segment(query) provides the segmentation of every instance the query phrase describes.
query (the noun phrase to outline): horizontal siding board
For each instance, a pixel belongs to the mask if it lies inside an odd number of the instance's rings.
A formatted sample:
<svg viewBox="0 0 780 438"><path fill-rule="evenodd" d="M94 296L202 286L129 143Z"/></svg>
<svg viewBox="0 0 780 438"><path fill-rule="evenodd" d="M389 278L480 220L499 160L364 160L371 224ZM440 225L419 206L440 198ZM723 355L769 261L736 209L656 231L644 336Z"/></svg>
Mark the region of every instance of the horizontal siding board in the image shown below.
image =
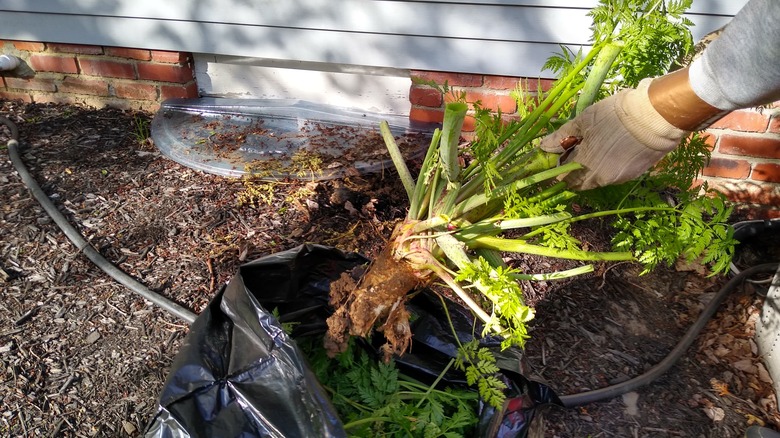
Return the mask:
<svg viewBox="0 0 780 438"><path fill-rule="evenodd" d="M555 8L588 9L598 6L599 0L341 0L337 2L330 0L254 0L248 3L237 0L214 2L206 2L195 0L182 0L167 2L155 0L118 0L110 1L88 0L76 0L65 2L38 0L1 0L0 9L20 12L35 11L66 14L73 13L88 15L103 15L137 17L151 17L188 20L197 19L200 12L221 18L226 15L241 16L249 9L266 12L270 9L288 10L308 13L343 12L349 9L361 9L368 12L381 10L388 3L395 11L413 8L424 8L431 5L440 10L447 7L465 5L511 7L532 7ZM734 16L749 0L695 0L689 9L690 13Z"/></svg>
<svg viewBox="0 0 780 438"><path fill-rule="evenodd" d="M435 3L465 3L482 5L483 4L511 6L527 6L550 7L573 8L585 8L589 9L598 6L599 0L391 0L389 1L408 2ZM741 9L748 0L695 0L689 9L689 13L705 14L724 15L733 16Z"/></svg>
<svg viewBox="0 0 780 438"><path fill-rule="evenodd" d="M18 39L145 48L161 50L182 50L192 52L251 57L376 66L406 69L455 71L496 74L527 73L537 76L544 60L560 46L553 44L541 44L461 39L430 38L404 35L357 34L315 30L256 27L239 27L228 25L181 22L154 22L146 20L119 18L72 17L66 25L83 29L78 35L63 40L59 27L63 22L50 16L38 17L38 29L20 33ZM16 22L30 21L26 14L14 14ZM134 29L131 34L122 29Z"/></svg>
<svg viewBox="0 0 780 438"><path fill-rule="evenodd" d="M509 6L442 3L431 1L340 0L336 9L333 0L258 0L251 2L236 0L214 2L141 0L105 2L94 0L74 0L70 2L0 0L0 38L7 39L130 47L324 63L350 64L405 69L447 71L520 76L539 76L543 62L564 43L574 50L587 43L590 23L585 7L537 7L528 5L541 3L530 0ZM691 14L696 38L727 23L730 18L722 15ZM580 3L558 0L557 5ZM722 5L719 1L711 0L711 5Z"/></svg>
<svg viewBox="0 0 780 438"><path fill-rule="evenodd" d="M283 0L263 0L249 4L242 2L211 2L207 4L187 2L176 3L145 0L137 0L132 4L112 10L101 5L81 10L77 7L48 2L33 12L43 14L53 14L66 21L71 17L120 18L196 22L204 25L219 24L253 27L264 27L441 37L577 44L587 40L590 21L587 8L567 9L460 4L445 5L435 3L341 0L336 8L332 0ZM5 12L32 12L21 8L3 8Z"/></svg>
<svg viewBox="0 0 780 438"><path fill-rule="evenodd" d="M371 33L551 43L580 44L586 43L589 36L590 19L587 15L590 6L572 6L579 2L569 1L567 7L454 3L427 1L340 0L335 8L333 0L260 0L245 2L238 0L214 2L187 1L163 2L156 0L141 0L99 3L85 1L63 2L27 2L0 0L0 10L57 14L65 17L69 15L197 22L206 24L221 24ZM729 4L741 3L733 0Z"/></svg>

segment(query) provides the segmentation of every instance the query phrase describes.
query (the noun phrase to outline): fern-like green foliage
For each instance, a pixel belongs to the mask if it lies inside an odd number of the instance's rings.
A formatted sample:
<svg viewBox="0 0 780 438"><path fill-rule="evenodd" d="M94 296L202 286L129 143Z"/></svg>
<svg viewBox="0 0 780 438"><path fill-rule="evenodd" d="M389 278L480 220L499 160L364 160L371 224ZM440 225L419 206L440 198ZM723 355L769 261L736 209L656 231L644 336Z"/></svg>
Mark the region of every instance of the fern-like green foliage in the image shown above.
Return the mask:
<svg viewBox="0 0 780 438"><path fill-rule="evenodd" d="M611 42L620 44L623 48L614 62L614 66L611 72L605 79L600 98L612 94L619 87L636 87L641 80L648 77L656 77L666 73L693 50L693 42L689 28L694 24L683 14L691 6L692 0L600 0L599 5L591 10L589 14L593 21L591 39L592 44ZM579 61L583 55L582 50L575 53L566 47L562 47L562 51L548 59L544 66L560 77L565 76ZM581 73L581 81L585 80L591 70L587 69ZM563 110L561 114L565 119L569 113Z"/></svg>
<svg viewBox="0 0 780 438"><path fill-rule="evenodd" d="M689 28L694 24L682 14L691 6L692 0L601 0L599 6L591 10L590 15L593 19L592 34L592 41L604 41L610 39L623 43L624 48L616 61L618 67L613 78L620 77L621 86L635 87L641 79L662 75L669 71L673 64L688 55L694 46Z"/></svg>
<svg viewBox="0 0 780 438"><path fill-rule="evenodd" d="M697 186L694 181L708 161L710 153L702 136L695 133L639 180L597 189L582 193L581 201L596 210L651 208L655 210L623 214L612 225L618 231L612 240L616 249L633 251L638 261L643 264L645 274L661 263L671 264L681 257L689 261L709 264L712 275L727 272L737 242L733 237L733 229L726 223L732 210L722 194L708 189L707 185Z"/></svg>
<svg viewBox="0 0 780 438"><path fill-rule="evenodd" d="M615 250L631 251L647 273L661 263L672 263L681 257L710 264L713 274L727 271L735 242L730 229L725 223L731 211L721 195L694 184L695 179L708 162L710 153L702 136L694 134L637 181L597 189L581 194L580 201L596 211L622 211L628 209L640 209L632 213L619 214L613 225L618 231L613 240ZM601 99L612 93L619 87L635 87L643 78L661 76L693 50L693 43L689 29L692 24L683 14L691 6L691 0L600 0L599 6L591 10L593 43L616 42L623 46L598 94ZM561 224L554 224L542 230L545 237L542 244L557 248L577 244L566 237L567 233ZM546 66L560 75L570 71L582 54L564 50L562 54L551 57ZM570 112L561 112L562 118L567 118ZM582 72L583 82L589 71Z"/></svg>
<svg viewBox="0 0 780 438"><path fill-rule="evenodd" d="M504 338L502 342L502 347L507 348L513 345L522 346L529 337L525 324L534 317L534 311L524 303L521 289L518 282L513 279L512 275L520 272L516 270L502 266L494 267L483 257L479 257L474 263L470 263L462 267L455 280L482 285L480 289L482 296L488 300L496 326L504 327L500 333Z"/></svg>
<svg viewBox="0 0 780 438"><path fill-rule="evenodd" d="M496 363L496 358L489 349L479 346L479 341L475 339L467 343L462 344L458 350L458 354L455 363L456 368L464 371L469 385L477 385L480 396L487 403L497 409L501 408L506 398L505 391L508 387L499 378L499 369Z"/></svg>
<svg viewBox="0 0 780 438"><path fill-rule="evenodd" d="M322 347L321 340L304 339L297 342L307 354L311 368L324 388L330 393L332 402L350 437L405 437L434 438L439 437L454 438L471 436L477 422L478 394L473 391L449 388L441 390L430 387L401 374L393 362L384 363L373 358L363 349L356 347L352 341L347 350L331 360Z"/></svg>
<svg viewBox="0 0 780 438"><path fill-rule="evenodd" d="M488 190L496 186L496 181L501 180L501 174L491 162L490 158L501 145L506 128L501 112L494 113L486 108L482 107L480 102L472 102L475 122L475 136L478 140L471 143L470 150L476 160L485 164L484 168L485 182L485 189Z"/></svg>
<svg viewBox="0 0 780 438"><path fill-rule="evenodd" d="M614 247L633 251L638 261L644 265L644 273L649 272L660 263L671 264L682 257L689 261L695 261L705 264L711 264L712 275L727 271L731 260L736 242L733 236L733 228L724 222L732 210L727 206L723 197L715 194L708 197L696 197L674 208L643 213L639 212L621 216L612 225L619 231L613 238ZM665 204L665 200L657 198L656 203ZM649 197L643 201L647 206Z"/></svg>

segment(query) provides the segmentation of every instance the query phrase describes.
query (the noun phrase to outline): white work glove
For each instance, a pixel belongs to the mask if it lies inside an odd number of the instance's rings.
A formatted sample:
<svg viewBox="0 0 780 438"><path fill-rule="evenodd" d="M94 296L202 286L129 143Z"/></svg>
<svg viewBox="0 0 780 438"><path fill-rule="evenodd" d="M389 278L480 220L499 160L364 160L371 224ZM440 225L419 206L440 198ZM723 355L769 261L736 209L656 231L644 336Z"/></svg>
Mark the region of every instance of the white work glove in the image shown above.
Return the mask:
<svg viewBox="0 0 780 438"><path fill-rule="evenodd" d="M582 164L584 168L570 173L563 178L573 189L584 190L627 181L638 177L659 161L665 155L676 148L689 133L670 124L653 107L648 96L648 89L651 79L645 79L635 88L621 91L588 107L580 114L543 139L539 147L547 152L565 153L563 145L576 139L580 142L567 154L562 156L562 163L575 162Z"/></svg>

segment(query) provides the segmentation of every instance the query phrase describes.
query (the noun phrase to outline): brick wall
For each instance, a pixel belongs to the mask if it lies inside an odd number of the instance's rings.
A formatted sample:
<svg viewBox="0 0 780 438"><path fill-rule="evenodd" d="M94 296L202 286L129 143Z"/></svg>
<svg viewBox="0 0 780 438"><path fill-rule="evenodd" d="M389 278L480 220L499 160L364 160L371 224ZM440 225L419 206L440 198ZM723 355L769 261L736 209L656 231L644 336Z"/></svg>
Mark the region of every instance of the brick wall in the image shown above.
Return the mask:
<svg viewBox="0 0 780 438"><path fill-rule="evenodd" d="M729 199L753 208L755 216L776 218L780 217L780 107L776 105L769 108L747 109L733 112L711 126L707 131L709 136L708 142L712 148L712 157L708 167L704 169L701 179L708 182L710 186L724 193Z"/></svg>
<svg viewBox="0 0 780 438"><path fill-rule="evenodd" d="M0 72L0 98L36 102L49 102L78 104L96 107L111 106L122 108L155 111L164 99L178 97L196 97L198 92L193 72L192 57L187 53L82 45L13 41L2 41L3 53L18 56L24 64L12 71Z"/></svg>
<svg viewBox="0 0 780 438"><path fill-rule="evenodd" d="M780 218L780 104L771 108L742 110L733 112L706 130L708 144L712 147L712 158L700 179L723 193L751 218ZM456 91L465 91L467 101L481 100L483 106L495 110L499 108L508 117L517 116L517 105L509 95L521 78L414 71L411 78L442 84L446 81ZM413 81L410 91L411 110L409 115L412 120L431 122L442 122L445 99L433 88ZM533 93L540 85L542 90L548 90L553 81L531 79L529 92ZM464 137L474 130L474 119L467 119L464 125Z"/></svg>

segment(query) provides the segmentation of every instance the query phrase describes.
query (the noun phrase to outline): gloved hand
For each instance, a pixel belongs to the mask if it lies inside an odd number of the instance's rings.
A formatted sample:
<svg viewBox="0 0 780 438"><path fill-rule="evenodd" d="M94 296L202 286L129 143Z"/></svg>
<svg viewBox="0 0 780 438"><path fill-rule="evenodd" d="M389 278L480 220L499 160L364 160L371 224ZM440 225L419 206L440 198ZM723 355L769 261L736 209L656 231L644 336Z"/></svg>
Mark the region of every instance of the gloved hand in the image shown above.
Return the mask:
<svg viewBox="0 0 780 438"><path fill-rule="evenodd" d="M648 95L648 88L652 79L645 79L634 89L623 90L586 108L582 113L542 140L540 147L547 152L564 153L564 146L573 137L580 141L564 158L562 162L577 162L583 165L584 169L569 173L564 179L571 188L582 190L628 181L639 176L659 161L665 155L676 148L680 142L689 132L672 125L654 108Z"/></svg>

